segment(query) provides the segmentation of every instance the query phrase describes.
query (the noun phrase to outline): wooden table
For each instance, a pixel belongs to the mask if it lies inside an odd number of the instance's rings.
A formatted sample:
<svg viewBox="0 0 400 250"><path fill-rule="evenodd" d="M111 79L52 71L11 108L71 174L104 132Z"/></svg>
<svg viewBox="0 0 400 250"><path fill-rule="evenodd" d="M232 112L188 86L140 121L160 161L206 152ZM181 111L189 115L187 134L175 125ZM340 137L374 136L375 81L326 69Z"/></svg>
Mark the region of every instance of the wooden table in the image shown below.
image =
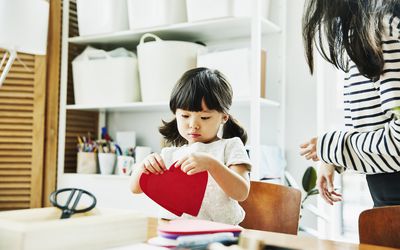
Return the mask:
<svg viewBox="0 0 400 250"><path fill-rule="evenodd" d="M305 236L283 234L263 231L245 229L241 234L240 239L240 245L245 249L259 249L258 246L270 245L290 248L311 250L315 249L332 250L353 250L357 249L362 250L385 250L396 249L394 248L383 247L364 244L357 244L326 240ZM164 221L160 221L155 218L149 218L148 231L148 239L157 236L157 227L158 223L167 223Z"/></svg>
<svg viewBox="0 0 400 250"><path fill-rule="evenodd" d="M240 245L256 245L260 243L263 245L272 245L291 248L300 249L313 249L336 250L352 250L356 249L365 250L383 250L396 249L392 248L371 245L363 244L356 244L336 241L319 239L318 238L305 236L293 235L253 230L244 230L241 234L241 241Z"/></svg>

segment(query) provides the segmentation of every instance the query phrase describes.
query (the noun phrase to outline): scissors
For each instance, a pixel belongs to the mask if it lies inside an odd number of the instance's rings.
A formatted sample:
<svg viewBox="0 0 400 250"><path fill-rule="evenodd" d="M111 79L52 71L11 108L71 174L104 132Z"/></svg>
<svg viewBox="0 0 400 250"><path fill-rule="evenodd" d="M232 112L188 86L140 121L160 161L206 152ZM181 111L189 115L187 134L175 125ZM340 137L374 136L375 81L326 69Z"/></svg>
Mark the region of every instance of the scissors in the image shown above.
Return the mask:
<svg viewBox="0 0 400 250"><path fill-rule="evenodd" d="M82 189L74 188L63 188L65 189L60 189L55 191L51 193L49 198L51 203L56 207L62 210L62 214L60 219L63 219L70 218L73 214L78 213L83 213L89 211L95 207L97 201L94 195L87 191ZM91 204L88 206L80 209L76 209L77 206L83 194L89 196L92 200ZM65 193L63 192L68 192L70 193L66 203L63 205L58 202L57 197L60 193ZM72 207L70 207L71 202L74 202L73 203ZM76 191L77 192L78 192L76 196L75 195ZM73 201L74 195L75 199Z"/></svg>

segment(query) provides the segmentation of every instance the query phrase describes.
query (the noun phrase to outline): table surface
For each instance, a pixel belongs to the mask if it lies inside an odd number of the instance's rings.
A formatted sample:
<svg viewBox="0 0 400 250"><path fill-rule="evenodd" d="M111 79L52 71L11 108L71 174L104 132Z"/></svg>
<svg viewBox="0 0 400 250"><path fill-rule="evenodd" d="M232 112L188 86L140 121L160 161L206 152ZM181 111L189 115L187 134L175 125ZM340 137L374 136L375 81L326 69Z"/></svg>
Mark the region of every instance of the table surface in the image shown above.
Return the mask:
<svg viewBox="0 0 400 250"><path fill-rule="evenodd" d="M265 231L251 230L245 229L241 234L240 245L246 249L257 249L257 246L270 245L298 249L305 249L309 250L313 249L336 250L351 250L355 249L364 250L383 250L396 249L392 248L363 244L358 244L327 240L320 239L312 237L269 232ZM159 223L168 223L165 221L159 220L155 218L148 218L148 239L157 236L157 227Z"/></svg>

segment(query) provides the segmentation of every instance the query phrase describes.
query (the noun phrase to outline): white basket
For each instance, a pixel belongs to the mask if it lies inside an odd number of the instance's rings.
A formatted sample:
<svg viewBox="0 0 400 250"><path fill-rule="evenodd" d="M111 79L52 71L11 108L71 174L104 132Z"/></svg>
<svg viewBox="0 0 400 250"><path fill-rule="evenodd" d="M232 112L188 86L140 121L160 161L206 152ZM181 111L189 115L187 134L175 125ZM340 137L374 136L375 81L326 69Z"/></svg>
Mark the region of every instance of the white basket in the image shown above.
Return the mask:
<svg viewBox="0 0 400 250"><path fill-rule="evenodd" d="M140 43L137 48L140 76L142 98L143 102L168 102L170 97L171 92L178 79L188 70L196 67L196 63L198 51L204 49L204 46L195 43L179 41L164 41L152 34L144 34L141 38ZM145 42L145 38L152 38L156 41Z"/></svg>
<svg viewBox="0 0 400 250"><path fill-rule="evenodd" d="M160 26L170 25L176 23L181 23L187 21L186 12L186 1L184 0L127 0L128 8L129 27L131 30L135 29L151 27Z"/></svg>
<svg viewBox="0 0 400 250"><path fill-rule="evenodd" d="M233 17L244 17L242 16L251 17L252 13L251 5L253 1L245 0L187 0L187 11L188 21L191 22L202 21L202 20L222 18ZM261 0L261 14L264 18L268 18L269 4L269 0Z"/></svg>
<svg viewBox="0 0 400 250"><path fill-rule="evenodd" d="M77 12L79 32L80 36L91 35L106 33L110 33L119 31L124 30L128 30L128 22L127 5L126 0L77 0Z"/></svg>
<svg viewBox="0 0 400 250"><path fill-rule="evenodd" d="M106 52L102 50L98 50L88 47L83 53L73 60L72 64L75 99L75 103L82 105L102 105L126 103L140 101L140 93L139 80L136 56L130 51L131 57L112 57Z"/></svg>

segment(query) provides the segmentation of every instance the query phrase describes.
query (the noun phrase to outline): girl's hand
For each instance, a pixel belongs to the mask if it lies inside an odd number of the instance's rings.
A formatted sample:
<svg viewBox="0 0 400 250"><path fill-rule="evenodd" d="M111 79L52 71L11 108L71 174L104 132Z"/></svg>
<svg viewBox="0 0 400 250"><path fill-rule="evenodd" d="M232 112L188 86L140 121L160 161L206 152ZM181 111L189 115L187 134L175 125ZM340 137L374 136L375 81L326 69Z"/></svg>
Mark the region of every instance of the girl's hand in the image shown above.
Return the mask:
<svg viewBox="0 0 400 250"><path fill-rule="evenodd" d="M208 154L204 153L192 153L188 155L179 160L175 165L175 167L179 167L181 168L183 172L187 173L188 175L192 175L200 172L207 171L208 171L213 164L215 164L215 159Z"/></svg>
<svg viewBox="0 0 400 250"><path fill-rule="evenodd" d="M317 137L315 137L310 140L310 141L300 145L301 150L300 151L300 155L303 156L308 160L312 159L314 161L319 161L319 159L316 152Z"/></svg>
<svg viewBox="0 0 400 250"><path fill-rule="evenodd" d="M334 202L342 201L341 197L343 196L340 194L335 192L333 183L334 179L334 174L335 166L331 164L322 163L318 171L317 186L318 189L321 196L328 204L333 205Z"/></svg>
<svg viewBox="0 0 400 250"><path fill-rule="evenodd" d="M143 173L147 174L151 173L156 174L163 174L166 169L164 162L160 155L156 153L153 153L149 155L142 161L141 165L143 169Z"/></svg>

